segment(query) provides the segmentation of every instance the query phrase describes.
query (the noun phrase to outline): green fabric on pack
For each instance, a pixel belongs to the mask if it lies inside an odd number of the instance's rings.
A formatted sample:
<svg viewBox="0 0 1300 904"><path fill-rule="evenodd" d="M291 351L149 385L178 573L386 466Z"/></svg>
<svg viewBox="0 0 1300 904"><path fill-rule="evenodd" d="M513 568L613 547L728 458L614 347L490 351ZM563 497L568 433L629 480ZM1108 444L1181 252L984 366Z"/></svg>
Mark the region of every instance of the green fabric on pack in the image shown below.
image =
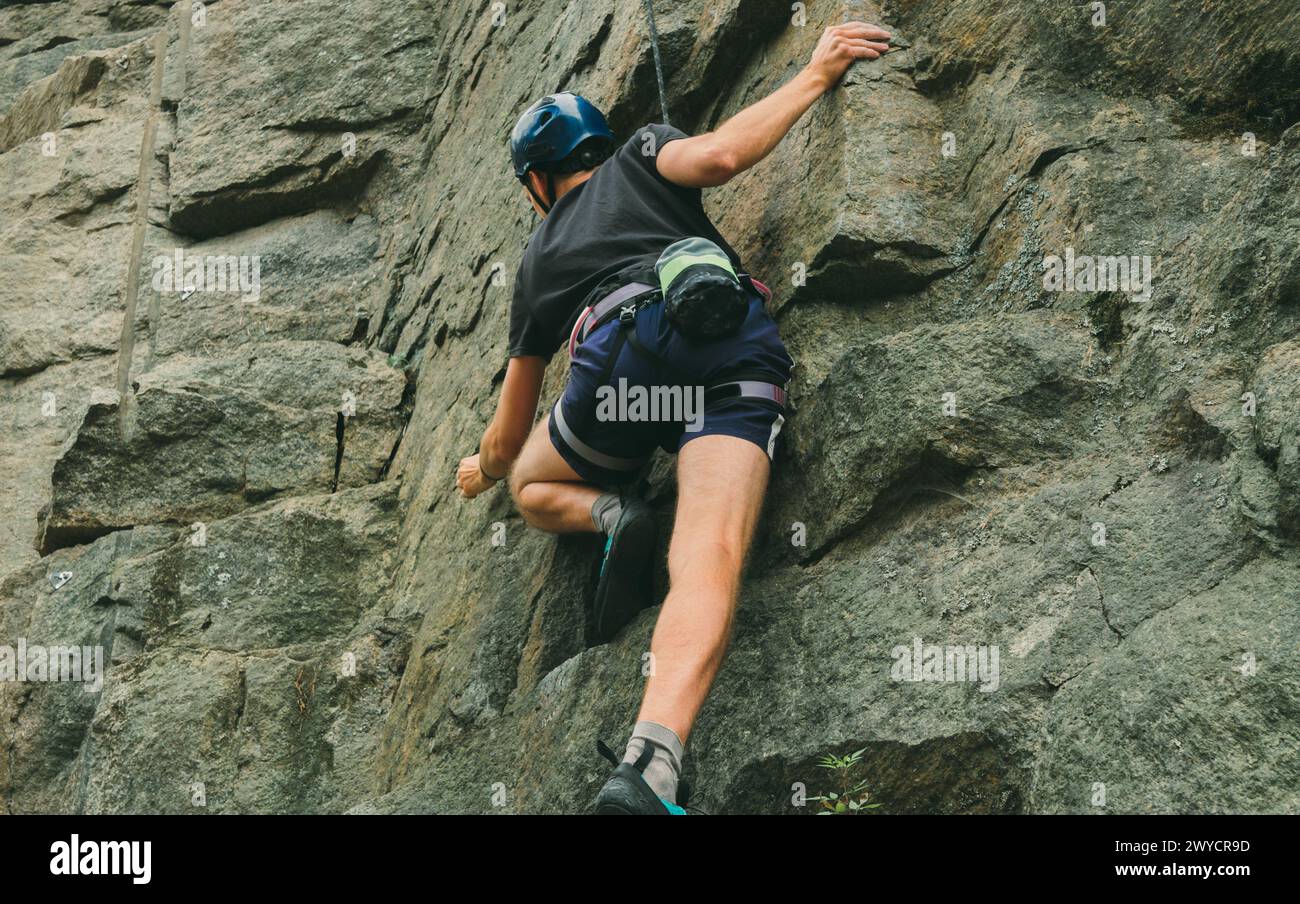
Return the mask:
<svg viewBox="0 0 1300 904"><path fill-rule="evenodd" d="M712 265L723 269L738 279L729 259L716 244L705 239L692 237L674 243L666 248L660 257L657 266L661 290L666 295L673 281L687 268L698 265Z"/></svg>

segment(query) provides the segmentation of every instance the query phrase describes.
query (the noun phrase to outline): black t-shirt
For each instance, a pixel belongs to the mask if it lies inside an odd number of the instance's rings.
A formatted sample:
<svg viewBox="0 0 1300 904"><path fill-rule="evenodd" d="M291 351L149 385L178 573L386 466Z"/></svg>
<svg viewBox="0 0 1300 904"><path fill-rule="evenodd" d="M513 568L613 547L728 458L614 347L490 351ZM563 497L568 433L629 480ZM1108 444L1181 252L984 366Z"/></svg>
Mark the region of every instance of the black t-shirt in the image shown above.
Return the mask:
<svg viewBox="0 0 1300 904"><path fill-rule="evenodd" d="M531 236L516 278L510 318L509 356L550 356L567 341L585 298L597 285L631 265L655 261L664 248L679 239L696 236L712 240L728 254L737 272L744 272L738 257L705 215L700 189L678 186L659 175L654 154L670 141L688 136L666 125L644 126L599 167L592 177L562 196Z"/></svg>

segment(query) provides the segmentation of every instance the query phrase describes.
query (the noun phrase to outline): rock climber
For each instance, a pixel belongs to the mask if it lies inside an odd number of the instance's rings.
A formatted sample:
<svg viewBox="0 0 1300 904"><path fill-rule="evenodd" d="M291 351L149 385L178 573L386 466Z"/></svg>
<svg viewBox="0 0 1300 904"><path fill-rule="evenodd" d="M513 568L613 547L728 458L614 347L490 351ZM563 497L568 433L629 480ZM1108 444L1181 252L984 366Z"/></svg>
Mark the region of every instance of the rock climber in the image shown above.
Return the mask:
<svg viewBox="0 0 1300 904"><path fill-rule="evenodd" d="M738 597L742 569L764 499L776 437L784 422L785 389L793 364L764 305L768 294L705 215L700 189L723 184L763 160L818 98L838 83L854 60L877 58L888 50L889 32L863 22L850 22L825 29L807 66L777 90L709 132L692 137L666 125L646 125L618 146L600 110L580 96L563 92L540 99L521 115L509 139L515 173L541 221L531 236L515 280L509 324L509 360L498 406L475 454L461 460L456 480L463 495L472 499L506 478L524 521L547 532L598 532L606 537L591 620L597 642L607 641L650 604L657 528L651 506L625 492L657 446L676 453L677 505L668 553L669 588L650 641L654 665L622 763L603 747L616 769L595 800L600 814L680 815L679 776L688 735L724 657ZM533 429L546 365L560 347L569 349L568 382L557 402ZM665 404L650 418L646 404L607 404L615 387L627 399L629 387L660 394ZM703 413L675 411L671 400L702 399Z"/></svg>

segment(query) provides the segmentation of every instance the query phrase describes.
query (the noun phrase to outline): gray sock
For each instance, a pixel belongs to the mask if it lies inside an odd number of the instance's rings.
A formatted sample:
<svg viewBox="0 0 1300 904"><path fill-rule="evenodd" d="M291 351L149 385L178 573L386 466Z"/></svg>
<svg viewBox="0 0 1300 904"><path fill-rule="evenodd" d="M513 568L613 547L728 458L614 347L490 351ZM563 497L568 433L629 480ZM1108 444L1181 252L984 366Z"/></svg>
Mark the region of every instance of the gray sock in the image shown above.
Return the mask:
<svg viewBox="0 0 1300 904"><path fill-rule="evenodd" d="M637 721L622 762L635 762L649 742L655 747L653 757L642 773L645 780L658 796L675 805L684 748L680 738L670 729L657 723L648 721Z"/></svg>
<svg viewBox="0 0 1300 904"><path fill-rule="evenodd" d="M607 536L612 534L622 513L623 509L621 498L617 493L604 493L598 497L592 505L591 512L592 521L596 528Z"/></svg>

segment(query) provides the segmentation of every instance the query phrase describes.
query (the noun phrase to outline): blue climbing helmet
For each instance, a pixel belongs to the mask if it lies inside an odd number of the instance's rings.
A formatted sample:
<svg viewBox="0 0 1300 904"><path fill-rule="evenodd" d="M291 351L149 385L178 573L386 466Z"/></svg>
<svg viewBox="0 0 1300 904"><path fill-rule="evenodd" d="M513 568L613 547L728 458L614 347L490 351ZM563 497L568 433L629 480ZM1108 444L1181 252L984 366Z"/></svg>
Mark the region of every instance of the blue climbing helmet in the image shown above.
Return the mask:
<svg viewBox="0 0 1300 904"><path fill-rule="evenodd" d="M596 166L608 156L613 145L614 136L600 110L584 98L572 93L564 92L544 97L528 108L518 120L511 134L510 145L515 176L522 181L530 170L549 172L578 171ZM581 151L573 160L568 159L581 147Z"/></svg>

